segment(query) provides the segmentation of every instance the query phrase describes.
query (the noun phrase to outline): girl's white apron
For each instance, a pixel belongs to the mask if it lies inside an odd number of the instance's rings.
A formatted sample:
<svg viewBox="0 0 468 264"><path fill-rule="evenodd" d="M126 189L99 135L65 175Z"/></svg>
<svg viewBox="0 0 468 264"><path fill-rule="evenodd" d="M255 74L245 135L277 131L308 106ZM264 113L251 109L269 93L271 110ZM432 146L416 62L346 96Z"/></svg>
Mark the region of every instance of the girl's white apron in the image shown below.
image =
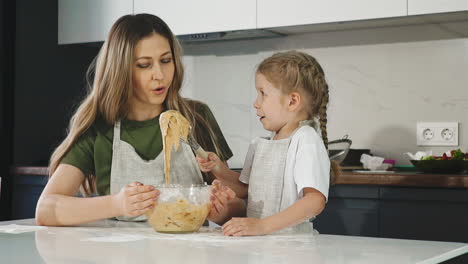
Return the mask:
<svg viewBox="0 0 468 264"><path fill-rule="evenodd" d="M273 140L262 138L256 139L256 147L249 180L248 194L247 217L264 218L280 212L288 208L291 204L286 204L282 201L288 201L290 196L295 194L285 191L284 184L284 179L286 162L288 150L291 140L297 129L295 130L289 138L278 140ZM280 232L313 232L313 224L307 220L302 223L295 226L281 230ZM305 125L310 125L310 122L301 122L300 126Z"/></svg>

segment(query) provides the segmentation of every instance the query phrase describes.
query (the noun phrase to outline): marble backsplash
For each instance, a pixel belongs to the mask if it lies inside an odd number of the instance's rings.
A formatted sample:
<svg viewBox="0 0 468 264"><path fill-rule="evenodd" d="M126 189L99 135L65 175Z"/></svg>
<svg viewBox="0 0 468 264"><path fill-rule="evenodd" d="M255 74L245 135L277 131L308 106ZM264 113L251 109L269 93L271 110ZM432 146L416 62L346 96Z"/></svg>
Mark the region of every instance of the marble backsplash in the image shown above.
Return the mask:
<svg viewBox="0 0 468 264"><path fill-rule="evenodd" d="M234 154L230 162L230 167L241 167L250 141L255 137L268 135L257 119L252 105L255 97L254 76L256 65L275 52L294 49L307 52L317 58L324 68L330 88L330 101L328 115L328 128L329 140L338 139L347 134L353 141L353 148L370 148L374 154L394 159L401 165L410 164L404 153L431 149L437 154L454 147L421 147L416 145L416 122L459 121L459 147L468 152L468 133L465 128L468 122L468 22L405 26L328 32L311 33L264 40L253 40L209 43L185 46L186 81L183 90L184 95L207 103L213 111Z"/></svg>

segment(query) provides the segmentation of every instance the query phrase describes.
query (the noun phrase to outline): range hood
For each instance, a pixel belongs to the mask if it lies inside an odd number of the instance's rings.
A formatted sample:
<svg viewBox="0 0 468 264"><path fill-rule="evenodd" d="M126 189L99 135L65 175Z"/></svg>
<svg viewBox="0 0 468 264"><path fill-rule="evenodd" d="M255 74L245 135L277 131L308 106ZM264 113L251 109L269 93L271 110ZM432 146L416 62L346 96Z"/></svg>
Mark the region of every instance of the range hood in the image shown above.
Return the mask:
<svg viewBox="0 0 468 264"><path fill-rule="evenodd" d="M178 35L177 38L183 43L205 42L212 41L235 40L249 39L268 38L272 38L286 36L285 34L280 33L269 30L263 29L253 29L249 30L228 31L224 32L215 32L194 34L182 35Z"/></svg>
<svg viewBox="0 0 468 264"><path fill-rule="evenodd" d="M440 13L420 15L414 15L402 17L394 17L346 21L318 23L314 24L307 24L283 26L266 29L254 29L219 32L215 32L195 34L179 35L177 36L182 43L192 43L214 41L271 38L311 33L320 32L342 31L351 30L367 29L389 27L397 27L413 25L433 25L442 27L444 23L466 23L468 11L462 11L460 12ZM461 25L451 32L465 38L468 31L465 26Z"/></svg>

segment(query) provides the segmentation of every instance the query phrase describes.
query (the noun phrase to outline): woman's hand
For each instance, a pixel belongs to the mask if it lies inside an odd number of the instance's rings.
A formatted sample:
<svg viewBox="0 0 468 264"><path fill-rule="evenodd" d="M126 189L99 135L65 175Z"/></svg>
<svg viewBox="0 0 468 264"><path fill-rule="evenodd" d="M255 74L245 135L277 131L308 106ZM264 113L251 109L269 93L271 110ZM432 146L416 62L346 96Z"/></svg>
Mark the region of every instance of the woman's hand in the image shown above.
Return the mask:
<svg viewBox="0 0 468 264"><path fill-rule="evenodd" d="M211 190L210 202L211 200L212 205L211 209L207 218L211 221L219 224L225 222L229 216L229 204L236 196L235 192L228 187L227 186L223 186L219 180L214 180L212 185L216 187Z"/></svg>
<svg viewBox="0 0 468 264"><path fill-rule="evenodd" d="M268 233L263 219L251 218L233 218L222 226L224 235L229 236L245 236L264 235Z"/></svg>
<svg viewBox="0 0 468 264"><path fill-rule="evenodd" d="M122 188L119 193L113 196L113 204L116 211L116 216L122 216L135 217L143 214L152 209L159 196L160 192L152 186L148 185L144 185L139 182L134 182Z"/></svg>
<svg viewBox="0 0 468 264"><path fill-rule="evenodd" d="M203 158L198 155L196 157L198 163L201 171L204 172L210 172L215 169L218 168L223 165L223 163L220 159L215 153L211 152L206 152L208 153L208 157L205 159Z"/></svg>

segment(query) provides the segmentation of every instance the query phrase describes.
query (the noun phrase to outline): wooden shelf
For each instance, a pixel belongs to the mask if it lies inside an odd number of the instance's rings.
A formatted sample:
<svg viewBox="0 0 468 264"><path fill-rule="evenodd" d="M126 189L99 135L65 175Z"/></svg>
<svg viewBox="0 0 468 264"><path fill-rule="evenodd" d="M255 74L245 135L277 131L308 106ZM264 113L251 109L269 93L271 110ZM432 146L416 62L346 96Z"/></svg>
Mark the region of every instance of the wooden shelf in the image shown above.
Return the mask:
<svg viewBox="0 0 468 264"><path fill-rule="evenodd" d="M461 188L468 188L468 174L427 174L416 172L399 172L384 174L359 173L353 172L343 171L341 175L336 179L335 184L364 185L396 186L430 187Z"/></svg>
<svg viewBox="0 0 468 264"><path fill-rule="evenodd" d="M31 175L44 176L48 176L48 167L42 167L24 166L20 166L16 167L13 167L11 171L13 175Z"/></svg>
<svg viewBox="0 0 468 264"><path fill-rule="evenodd" d="M427 174L416 172L399 172L384 174L359 173L346 171L343 171L341 175L336 179L335 184L342 185L367 185L390 186L401 186L424 187L460 188L468 188L468 174ZM29 175L48 176L48 167L36 167L20 166L12 168L12 173L15 175Z"/></svg>

